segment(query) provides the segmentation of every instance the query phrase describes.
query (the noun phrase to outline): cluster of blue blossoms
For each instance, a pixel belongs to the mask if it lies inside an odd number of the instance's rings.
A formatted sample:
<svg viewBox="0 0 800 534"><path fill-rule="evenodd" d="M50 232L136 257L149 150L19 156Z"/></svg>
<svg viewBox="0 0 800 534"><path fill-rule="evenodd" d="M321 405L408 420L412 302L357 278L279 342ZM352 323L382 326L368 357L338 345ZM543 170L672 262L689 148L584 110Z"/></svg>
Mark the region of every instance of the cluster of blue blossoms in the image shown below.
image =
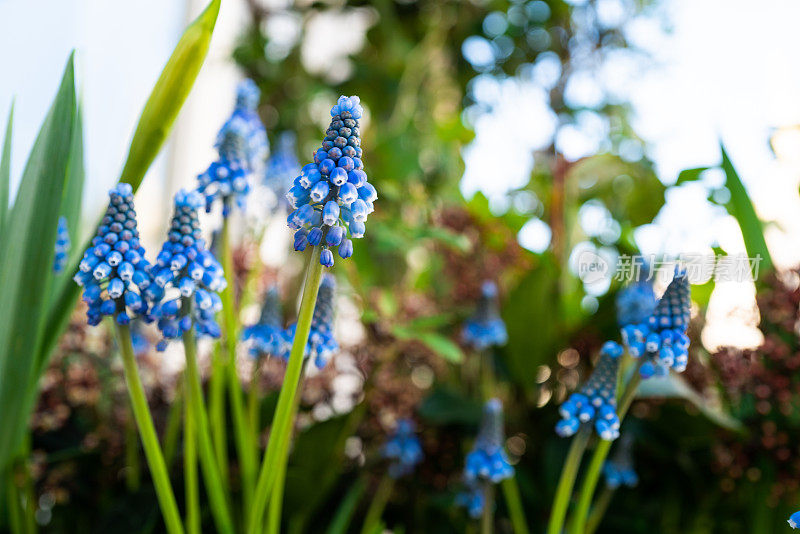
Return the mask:
<svg viewBox="0 0 800 534"><path fill-rule="evenodd" d="M499 314L498 307L498 289L494 282L488 280L483 282L481 290L481 296L474 315L466 321L462 334L462 338L465 344L472 347L476 350L483 350L493 346L501 346L505 344L508 338L505 324Z"/></svg>
<svg viewBox="0 0 800 534"><path fill-rule="evenodd" d="M151 285L150 265L145 258L145 252L139 241L139 235L133 203L133 193L130 184L121 183L109 192L110 203L94 238L84 255L74 280L84 288L83 299L88 305L87 317L89 325L98 325L104 316L113 316L119 324L128 324L133 316L140 315L148 319L148 305L142 293Z"/></svg>
<svg viewBox="0 0 800 534"><path fill-rule="evenodd" d="M272 286L268 291L264 299L260 317L257 323L244 329L242 336L243 340L250 343L249 353L255 358L274 356L285 357L289 350L290 343L283 328L283 314L281 301L277 286Z"/></svg>
<svg viewBox="0 0 800 534"><path fill-rule="evenodd" d="M252 80L246 80L238 87L236 105L231 116L224 124L218 134L215 147L218 152L218 159L212 163L206 171L198 176L199 190L205 197L206 210L210 211L215 200L219 199L222 203L223 216L227 216L230 212L232 200L240 208L244 208L244 200L250 190L249 175L262 171L269 148L266 132L256 112L260 91Z"/></svg>
<svg viewBox="0 0 800 534"><path fill-rule="evenodd" d="M167 239L158 255L156 264L151 269L154 283L145 290L145 294L151 302L157 302L151 313L158 320L158 326L164 338L157 346L157 350L164 350L168 340L179 338L194 325L197 333L201 335L218 338L222 332L214 317L223 307L218 292L225 288L226 283L222 267L208 250L202 237L197 213L204 201L200 192L180 190L175 196L175 209ZM189 304L190 310L184 309Z"/></svg>
<svg viewBox="0 0 800 534"><path fill-rule="evenodd" d="M633 467L632 448L632 439L631 434L627 433L617 443L615 452L611 459L604 463L603 470L606 486L611 489L616 489L621 486L634 487L638 484L638 476Z"/></svg>
<svg viewBox="0 0 800 534"><path fill-rule="evenodd" d="M466 508L470 517L479 517L483 511L484 501L484 490L487 484L495 484L513 476L514 469L509 462L503 446L505 440L502 402L498 399L491 399L485 403L481 425L473 448L467 456L463 476L468 489L457 496L457 504Z"/></svg>
<svg viewBox="0 0 800 534"><path fill-rule="evenodd" d="M638 324L628 324L622 328L622 338L630 354L635 358L645 358L640 367L640 372L643 378L668 375L670 368L680 373L687 367L689 339L686 333L690 317L690 286L685 270L676 268L674 278L646 321Z"/></svg>
<svg viewBox="0 0 800 534"><path fill-rule="evenodd" d="M616 299L616 305L618 325L622 327L629 325L636 325L646 322L653 312L657 303L657 299L651 283L647 281L635 281L618 292Z"/></svg>
<svg viewBox="0 0 800 534"><path fill-rule="evenodd" d="M314 155L314 162L305 166L286 195L293 209L287 220L288 225L295 230L294 249L302 252L308 245L321 246L320 263L329 268L335 263L331 248L338 247L339 256L344 259L353 255L353 245L350 238L362 238L365 233L367 216L375 210L373 204L377 198L377 191L367 180L367 176L363 169L359 122L363 112L358 96L341 96L331 110L332 119L321 147Z"/></svg>
<svg viewBox="0 0 800 534"><path fill-rule="evenodd" d="M603 440L615 440L619 435L620 420L616 412L616 386L620 358L623 353L623 348L617 343L610 341L604 344L593 373L579 391L573 394L561 405L559 412L562 419L556 426L556 432L559 436L566 437L574 435L578 430L581 424L593 421L596 432Z"/></svg>
<svg viewBox="0 0 800 534"><path fill-rule="evenodd" d="M296 154L296 136L293 132L287 131L281 133L278 139L276 148L267 161L264 176L264 184L272 190L279 199L285 199L286 193L292 182L300 171L300 164Z"/></svg>
<svg viewBox="0 0 800 534"><path fill-rule="evenodd" d="M55 252L53 270L56 274L60 274L64 270L71 244L69 234L67 219L62 215L58 220L57 233L55 245Z"/></svg>
<svg viewBox="0 0 800 534"><path fill-rule="evenodd" d="M396 479L408 475L414 470L415 466L423 460L423 451L419 440L415 433L416 428L414 422L408 419L403 419L397 422L397 426L394 432L383 446L382 456L392 461L389 466L389 476Z"/></svg>

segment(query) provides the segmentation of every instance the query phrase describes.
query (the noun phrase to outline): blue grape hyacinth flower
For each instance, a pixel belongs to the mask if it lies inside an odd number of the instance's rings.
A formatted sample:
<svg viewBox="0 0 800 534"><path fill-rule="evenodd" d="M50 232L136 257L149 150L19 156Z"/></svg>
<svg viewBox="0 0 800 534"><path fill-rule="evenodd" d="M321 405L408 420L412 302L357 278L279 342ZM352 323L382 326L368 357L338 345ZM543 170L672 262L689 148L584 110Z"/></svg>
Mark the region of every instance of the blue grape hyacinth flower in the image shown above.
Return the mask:
<svg viewBox="0 0 800 534"><path fill-rule="evenodd" d="M657 299L653 289L652 284L647 281L635 281L619 291L616 297L617 320L620 327L639 324L646 322L653 312L657 303Z"/></svg>
<svg viewBox="0 0 800 534"><path fill-rule="evenodd" d="M279 135L276 148L267 161L264 176L264 184L272 190L278 198L285 198L288 189L293 180L300 172L300 163L297 157L296 136L294 132L286 131Z"/></svg>
<svg viewBox="0 0 800 534"><path fill-rule="evenodd" d="M231 161L238 161L243 163L248 172L259 172L263 169L269 150L269 143L266 131L258 115L257 110L260 97L260 90L252 80L246 79L239 84L237 88L236 105L229 119L224 123L217 136L215 147L218 151L221 158Z"/></svg>
<svg viewBox="0 0 800 534"><path fill-rule="evenodd" d="M615 440L619 435L620 420L616 412L616 390L619 361L624 349L619 344L609 341L604 344L594 370L589 378L579 391L573 394L561 405L559 412L562 419L556 426L556 433L562 437L568 437L574 435L582 424L594 421L595 430L600 438L606 440Z"/></svg>
<svg viewBox="0 0 800 534"><path fill-rule="evenodd" d="M793 513L788 520L788 524L792 529L796 529L800 528L800 511Z"/></svg>
<svg viewBox="0 0 800 534"><path fill-rule="evenodd" d="M269 148L266 133L256 111L260 93L255 83L246 79L238 88L236 106L230 118L226 121L218 134L215 146L219 156L217 160L211 163L207 170L198 176L198 189L205 197L206 211L210 211L215 201L219 199L222 204L222 216L228 216L233 203L240 209L244 207L245 199L251 188L249 178L251 173L262 171Z"/></svg>
<svg viewBox="0 0 800 534"><path fill-rule="evenodd" d="M66 217L62 216L58 219L56 242L55 243L55 252L53 270L56 274L60 274L64 270L71 245L69 234L68 225Z"/></svg>
<svg viewBox="0 0 800 534"><path fill-rule="evenodd" d="M336 283L333 275L325 274L322 279L318 293L307 344L304 357L312 359L318 369L324 368L329 360L338 350L339 346L334 336L334 302ZM288 341L293 340L296 332L296 322L287 328L285 336ZM284 358L288 360L289 351L284 351Z"/></svg>
<svg viewBox="0 0 800 534"><path fill-rule="evenodd" d="M145 291L146 298L155 304L151 314L158 319L158 327L164 338L157 346L158 351L164 350L169 340L177 339L194 326L197 335L218 338L221 332L214 315L223 307L218 292L225 288L226 284L222 267L208 250L202 237L197 212L203 205L203 196L196 191L179 190L174 199L174 212L168 236L151 270L154 282ZM191 314L185 307L191 302Z"/></svg>
<svg viewBox="0 0 800 534"><path fill-rule="evenodd" d="M254 358L276 356L286 358L290 345L285 336L285 332L283 328L283 312L278 287L273 285L267 292L263 302L261 314L258 322L244 329L242 339L250 344L249 352Z"/></svg>
<svg viewBox="0 0 800 534"><path fill-rule="evenodd" d="M476 484L466 486L468 487L456 496L456 505L465 508L468 514L472 519L479 519L483 513L485 502L485 494L482 487Z"/></svg>
<svg viewBox="0 0 800 534"><path fill-rule="evenodd" d="M368 215L373 212L377 194L376 190L367 180L367 176L363 169L359 121L363 112L358 96L341 96L331 110L332 119L321 147L314 155L314 162L305 166L286 195L293 209L287 220L289 227L295 230L294 249L301 252L309 245L322 247L320 262L323 266L330 267L334 264L333 249L338 248L338 254L343 260L353 255L352 239L364 237Z"/></svg>
<svg viewBox="0 0 800 534"><path fill-rule="evenodd" d="M148 305L142 293L151 286L150 266L145 257L145 252L140 243L133 198L132 188L129 184L121 183L109 191L110 202L91 245L85 252L74 279L76 283L83 287L83 299L88 305L87 316L89 325L98 325L104 316L113 316L118 324L129 324L131 319L138 315L149 321Z"/></svg>
<svg viewBox="0 0 800 534"><path fill-rule="evenodd" d="M628 325L622 328L622 339L632 357L644 359L640 367L640 374L645 379L654 376L666 376L671 368L680 373L685 369L688 363L689 338L686 334L690 318L691 299L689 281L685 270L676 267L675 275L662 297L657 303L652 313L645 323Z"/></svg>
<svg viewBox="0 0 800 534"><path fill-rule="evenodd" d="M410 474L414 469L423 459L423 451L419 440L415 433L416 428L414 422L408 419L403 419L398 422L395 430L384 445L382 451L382 456L392 461L389 466L389 476L396 479Z"/></svg>
<svg viewBox="0 0 800 534"><path fill-rule="evenodd" d="M632 447L633 442L631 434L626 433L617 443L615 452L611 458L604 463L603 470L606 486L611 489L616 489L621 486L634 487L638 484L638 476L633 466Z"/></svg>
<svg viewBox="0 0 800 534"><path fill-rule="evenodd" d="M482 285L480 298L474 315L467 320L462 331L462 338L465 344L477 350L483 350L493 346L502 346L507 342L508 338L505 324L499 314L498 307L498 290L496 284L492 281L487 280Z"/></svg>
<svg viewBox="0 0 800 534"><path fill-rule="evenodd" d="M491 399L484 404L483 416L479 432L472 450L467 456L464 471L464 478L468 485L478 482L487 483L498 483L514 475L514 470L508 460L503 446L505 438L504 434L503 409L501 401L497 399Z"/></svg>

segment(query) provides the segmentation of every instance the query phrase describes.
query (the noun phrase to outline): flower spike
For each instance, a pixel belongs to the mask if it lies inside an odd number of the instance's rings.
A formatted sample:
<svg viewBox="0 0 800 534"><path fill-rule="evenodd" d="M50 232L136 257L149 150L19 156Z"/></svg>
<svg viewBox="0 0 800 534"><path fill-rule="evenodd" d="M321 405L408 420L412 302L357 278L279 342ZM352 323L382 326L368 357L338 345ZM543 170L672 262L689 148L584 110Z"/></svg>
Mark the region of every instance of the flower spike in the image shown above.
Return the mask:
<svg viewBox="0 0 800 534"><path fill-rule="evenodd" d="M124 182L109 191L110 202L96 234L84 255L74 279L76 283L84 288L83 299L88 305L87 316L89 324L93 326L99 324L103 316L113 316L119 324L128 324L134 316L139 315L149 321L148 306L142 294L151 284L149 265L145 258L145 252L139 241L139 235L133 201L132 187Z"/></svg>
<svg viewBox="0 0 800 534"><path fill-rule="evenodd" d="M411 473L414 469L423 459L423 451L419 440L415 434L415 425L413 421L409 419L403 419L398 422L394 433L390 435L388 440L383 447L382 454L383 457L391 460L389 467L389 476L395 479L405 476Z"/></svg>
<svg viewBox="0 0 800 534"><path fill-rule="evenodd" d="M283 327L283 317L282 306L277 286L272 285L265 296L259 321L255 324L244 329L242 339L250 343L249 353L254 357L263 357L276 356L286 358L291 346L285 335Z"/></svg>
<svg viewBox="0 0 800 534"><path fill-rule="evenodd" d="M53 270L56 274L60 274L64 270L71 244L67 223L67 219L63 216L61 216L58 221Z"/></svg>
<svg viewBox="0 0 800 534"><path fill-rule="evenodd" d="M629 325L622 328L622 338L630 354L635 358L644 357L644 361L640 367L640 372L643 378L649 378L655 375L662 376L667 375L670 368L678 372L684 371L688 363L689 338L686 334L690 317L691 298L689 281L685 270L676 268L675 275L650 316L645 323Z"/></svg>
<svg viewBox="0 0 800 534"><path fill-rule="evenodd" d="M244 208L244 200L250 189L248 178L251 173L262 171L269 148L266 132L256 112L260 91L252 80L245 80L238 88L236 106L231 116L225 123L218 134L215 146L219 155L218 159L212 163L206 171L198 176L198 189L205 197L206 210L210 211L215 200L219 199L222 203L223 216L228 216L233 200L239 208Z"/></svg>
<svg viewBox="0 0 800 534"><path fill-rule="evenodd" d="M587 381L578 392L574 393L561 405L559 412L562 418L556 426L556 433L562 437L569 437L577 432L581 424L593 421L596 432L602 439L610 441L616 439L619 435L620 422L616 410L616 389L619 361L624 349L617 343L610 341L603 345L596 367Z"/></svg>
<svg viewBox="0 0 800 534"><path fill-rule="evenodd" d="M320 263L329 268L335 263L331 249L338 247L339 256L343 259L349 258L353 252L352 239L363 238L365 231L365 222L374 209L373 204L378 197L374 187L367 182L367 176L363 169L359 121L363 112L358 96L341 96L331 110L332 119L321 148L314 154L314 162L305 166L286 195L293 209L287 220L288 225L295 230L295 250L302 251L308 246L321 246Z"/></svg>
<svg viewBox="0 0 800 534"><path fill-rule="evenodd" d="M158 320L158 326L164 338L157 346L157 350L165 350L168 340L179 338L194 325L197 334L216 338L220 336L220 328L216 321L215 316L222 306L218 292L225 288L226 284L222 268L207 248L201 234L197 210L203 206L203 196L196 191L179 190L174 199L175 209L168 237L164 244L152 269L154 283L145 292L146 298L155 304L152 313ZM192 300L191 315L183 308L187 298Z"/></svg>
<svg viewBox="0 0 800 534"><path fill-rule="evenodd" d="M305 358L312 358L317 368L322 369L333 355L338 351L339 346L333 335L334 321L334 299L336 286L335 279L332 275L326 274L322 278L312 319L311 329L305 352ZM296 328L296 322L287 328L285 336L287 342L294 339ZM288 360L289 351L284 351L282 356Z"/></svg>
<svg viewBox="0 0 800 534"><path fill-rule="evenodd" d="M655 309L657 300L651 284L647 281L635 281L619 291L616 298L617 319L620 327L624 327L630 325L640 324L646 322Z"/></svg>
<svg viewBox="0 0 800 534"><path fill-rule="evenodd" d="M631 433L626 433L618 442L615 453L610 460L606 461L603 467L603 472L605 479L606 486L611 489L616 489L621 486L634 487L638 484L638 476L633 467L632 447L633 441Z"/></svg>
<svg viewBox="0 0 800 534"><path fill-rule="evenodd" d="M462 331L462 338L465 344L470 346L477 350L482 350L494 346L502 346L507 342L508 338L505 324L499 314L498 307L498 292L496 284L492 281L486 280L482 286L480 299L474 315L467 320Z"/></svg>
<svg viewBox="0 0 800 534"><path fill-rule="evenodd" d="M300 164L296 154L297 150L296 145L296 135L290 131L285 131L279 135L276 149L267 161L264 174L264 184L272 190L278 198L285 198L286 192L295 176L299 175L300 169Z"/></svg>
<svg viewBox="0 0 800 534"><path fill-rule="evenodd" d="M482 422L473 448L467 457L464 472L464 478L467 483L482 482L497 483L514 475L514 469L510 464L504 450L503 409L501 401L497 399L488 400L484 407Z"/></svg>

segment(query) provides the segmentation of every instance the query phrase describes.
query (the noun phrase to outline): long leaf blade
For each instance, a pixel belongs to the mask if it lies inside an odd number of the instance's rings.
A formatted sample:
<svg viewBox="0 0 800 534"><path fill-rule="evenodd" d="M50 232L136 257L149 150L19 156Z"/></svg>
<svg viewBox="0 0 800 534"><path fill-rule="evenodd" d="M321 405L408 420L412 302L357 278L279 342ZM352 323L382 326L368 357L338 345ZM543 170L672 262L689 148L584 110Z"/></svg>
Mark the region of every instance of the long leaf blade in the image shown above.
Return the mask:
<svg viewBox="0 0 800 534"><path fill-rule="evenodd" d="M132 140L127 159L122 172L121 181L131 184L136 191L147 170L158 153L192 87L206 56L220 7L220 0L213 0L194 22L187 28L163 70L143 110Z"/></svg>
<svg viewBox="0 0 800 534"><path fill-rule="evenodd" d="M5 255L0 259L0 278L3 282L3 289L0 294L0 403L4 412L4 432L0 432L0 468L14 452L26 427L27 395L21 395L20 390L31 384L35 363L35 351L47 289L50 284L58 215L69 160L75 108L75 94L73 64L74 56L70 55L58 92L31 151L7 224L7 232L14 237L6 241Z"/></svg>
<svg viewBox="0 0 800 534"><path fill-rule="evenodd" d="M14 111L14 104L12 100L6 127L2 152L0 155L0 236L5 235L5 224L8 214L10 195L10 171L11 147Z"/></svg>
<svg viewBox="0 0 800 534"><path fill-rule="evenodd" d="M772 270L773 264L764 236L762 221L758 218L750 198L722 143L720 143L722 158L722 168L726 176L726 186L732 195L727 209L737 221L741 230L746 250L750 258L761 257L758 274L759 279Z"/></svg>

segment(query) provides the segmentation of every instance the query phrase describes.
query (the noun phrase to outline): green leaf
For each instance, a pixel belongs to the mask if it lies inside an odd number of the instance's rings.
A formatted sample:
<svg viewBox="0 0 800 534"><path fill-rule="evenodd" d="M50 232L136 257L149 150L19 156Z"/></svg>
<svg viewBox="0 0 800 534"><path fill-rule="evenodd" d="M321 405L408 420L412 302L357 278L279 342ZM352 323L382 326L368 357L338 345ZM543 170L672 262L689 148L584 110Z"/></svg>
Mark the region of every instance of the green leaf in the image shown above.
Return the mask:
<svg viewBox="0 0 800 534"><path fill-rule="evenodd" d="M73 123L76 103L73 67L73 54L68 61L59 90L37 137L24 170L19 189L8 219L7 231L13 238L7 240L3 256L0 260L0 277L4 287L0 294L0 404L3 408L3 431L0 435L0 468L8 461L18 446L26 425L29 403L25 393L27 388L34 388L37 381L34 375L36 348L42 322L43 310L52 270L58 215L72 147Z"/></svg>
<svg viewBox="0 0 800 534"><path fill-rule="evenodd" d="M142 112L130 146L128 156L123 169L120 181L128 183L136 190L167 137L178 114L193 85L206 56L219 11L221 0L213 0L194 22L187 28L174 50L153 89Z"/></svg>
<svg viewBox="0 0 800 534"><path fill-rule="evenodd" d="M10 195L10 170L11 148L14 108L14 104L12 101L8 117L2 152L0 155L0 236L5 235L5 225L8 214Z"/></svg>
<svg viewBox="0 0 800 534"><path fill-rule="evenodd" d="M709 167L700 167L696 168L686 169L680 172L676 181L675 185L680 185L684 183L690 182L697 181L703 172L709 169Z"/></svg>
<svg viewBox="0 0 800 534"><path fill-rule="evenodd" d="M462 363L464 356L462 350L457 344L445 336L433 331L419 329L410 323L406 325L395 325L392 330L394 335L399 339L404 340L415 340L424 344L432 351L449 361L455 363Z"/></svg>
<svg viewBox="0 0 800 534"><path fill-rule="evenodd" d="M735 431L743 431L744 427L741 422L724 411L721 406L713 404L689 386L687 382L679 374L671 373L665 377L653 377L640 383L637 393L638 398L680 398L688 401L698 408L710 421L722 427Z"/></svg>
<svg viewBox="0 0 800 534"><path fill-rule="evenodd" d="M80 237L80 224L82 200L85 177L82 106L77 106L73 128L72 149L70 153L68 170L62 204L59 214L67 218L70 238L73 243L79 243L83 241ZM83 251L77 246L72 248L71 257L82 257Z"/></svg>
<svg viewBox="0 0 800 534"><path fill-rule="evenodd" d="M366 489L366 478L359 478L350 488L339 505L336 512L333 517L326 532L328 534L345 534L349 526L356 508L360 500Z"/></svg>
<svg viewBox="0 0 800 534"><path fill-rule="evenodd" d="M756 213L750 198L723 145L720 143L722 158L722 168L726 176L726 186L732 195L727 207L728 211L737 221L741 230L746 250L750 258L761 257L758 275L760 279L772 270L773 264L763 233L763 225Z"/></svg>

